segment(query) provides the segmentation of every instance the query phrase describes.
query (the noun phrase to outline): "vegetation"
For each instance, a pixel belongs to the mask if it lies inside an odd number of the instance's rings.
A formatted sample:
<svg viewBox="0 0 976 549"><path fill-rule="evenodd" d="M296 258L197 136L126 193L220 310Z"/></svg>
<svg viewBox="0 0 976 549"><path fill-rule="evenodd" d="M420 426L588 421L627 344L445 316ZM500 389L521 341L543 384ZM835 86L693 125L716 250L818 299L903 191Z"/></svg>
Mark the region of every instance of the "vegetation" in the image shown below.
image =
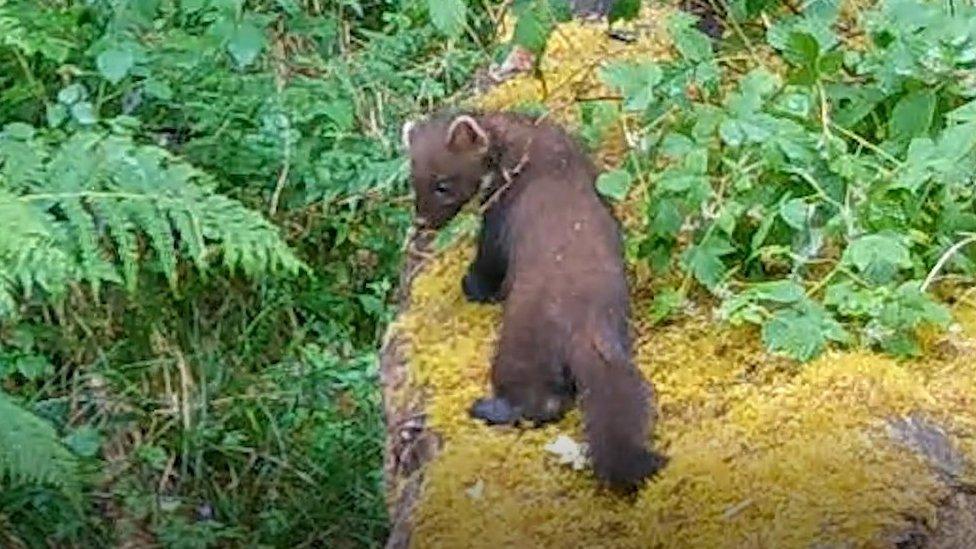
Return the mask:
<svg viewBox="0 0 976 549"><path fill-rule="evenodd" d="M630 235L632 261L650 264L662 278L676 269L684 275L679 284L659 289L651 315L661 321L682 308L695 282L721 301L717 311L722 320L760 325L767 348L805 362L819 355L831 343L877 347L898 357L920 354L919 330L927 325L944 328L950 323L949 311L932 296L933 282L950 278L967 284L976 272L976 186L976 11L971 4L942 5L914 0L887 0L842 16L840 0L815 0L796 10L775 2L731 3L728 36L716 54L709 39L695 28L696 18L679 11L666 25L679 55L671 62L644 60L606 63L601 79L620 96L584 104L582 133L585 138L625 119L631 149L623 165L602 175L597 188L609 198L621 201L633 193L642 196L642 220ZM544 18L528 6L521 12L514 39L540 52L558 18ZM637 2L619 2L615 10L623 17L634 17ZM861 35L841 35L839 27L864 29Z"/></svg>
<svg viewBox="0 0 976 549"><path fill-rule="evenodd" d="M0 416L0 546L101 545L120 539L151 539L170 547L254 543L270 546L378 544L386 528L380 469L382 433L375 351L391 308L409 210L398 132L402 119L454 101L475 70L508 50L492 41L499 3L449 0L0 0ZM678 52L672 61L607 62L600 76L615 95L584 103L581 135L593 143L611 126L624 127L630 147L624 163L602 176L597 187L612 200L637 201L637 221L628 235L630 262L653 267L661 282L653 307L636 313L660 321L679 315L687 301L711 295L723 320L759 325L768 349L805 361L832 345L868 345L901 356L925 352L920 328L949 324L948 310L933 293L941 282L969 283L976 272L976 8L965 2L884 1L872 7L817 0L799 6L775 1L731 1L726 38L716 50L687 14L676 14L666 24ZM556 24L569 17L566 1L515 0L513 40L533 52L543 52ZM640 1L620 0L610 15L615 24L637 15Z"/></svg>
<svg viewBox="0 0 976 549"><path fill-rule="evenodd" d="M405 206L405 171L397 146L401 120L442 102L468 81L471 70L484 62L487 12L475 2L449 41L432 24L427 1L406 0L247 1L237 0L1 0L0 16L0 416L0 546L101 546L116 540L150 540L170 546L207 546L245 541L271 546L377 544L386 532L381 480L382 435L375 351L390 308L409 211Z"/></svg>

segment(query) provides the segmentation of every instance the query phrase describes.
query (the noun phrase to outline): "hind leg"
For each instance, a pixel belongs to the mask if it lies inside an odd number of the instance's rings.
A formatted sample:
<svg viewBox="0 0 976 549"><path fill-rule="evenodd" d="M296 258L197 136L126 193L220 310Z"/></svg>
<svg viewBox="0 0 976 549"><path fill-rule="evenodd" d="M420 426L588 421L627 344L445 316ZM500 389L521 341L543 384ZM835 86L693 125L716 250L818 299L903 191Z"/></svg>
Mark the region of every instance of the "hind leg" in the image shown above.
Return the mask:
<svg viewBox="0 0 976 549"><path fill-rule="evenodd" d="M535 330L524 330L506 323L503 327L498 350L493 362L491 375L494 396L478 399L471 408L471 415L490 424L514 424L523 420L539 425L559 420L573 404L575 395L575 386L569 373L562 363L559 352L553 352L545 344L547 340L534 335Z"/></svg>

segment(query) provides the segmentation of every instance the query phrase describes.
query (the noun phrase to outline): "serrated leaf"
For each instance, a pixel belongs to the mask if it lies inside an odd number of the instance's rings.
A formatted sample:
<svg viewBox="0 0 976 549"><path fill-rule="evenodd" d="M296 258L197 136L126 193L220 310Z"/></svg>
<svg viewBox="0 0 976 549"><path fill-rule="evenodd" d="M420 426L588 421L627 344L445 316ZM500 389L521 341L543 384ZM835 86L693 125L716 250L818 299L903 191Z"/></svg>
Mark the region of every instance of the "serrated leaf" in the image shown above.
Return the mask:
<svg viewBox="0 0 976 549"><path fill-rule="evenodd" d="M818 305L809 301L804 301L791 308L778 311L762 325L762 340L770 351L785 355L801 362L806 362L816 357L824 351L828 341L847 342L850 336L828 312Z"/></svg>
<svg viewBox="0 0 976 549"><path fill-rule="evenodd" d="M457 37L463 30L467 15L467 7L464 0L428 0L427 4L432 23L443 34L451 38Z"/></svg>
<svg viewBox="0 0 976 549"><path fill-rule="evenodd" d="M257 57L263 48L265 43L265 38L264 31L251 21L244 21L237 27L231 35L228 42L227 49L239 67L246 67L252 63Z"/></svg>
<svg viewBox="0 0 976 549"><path fill-rule="evenodd" d="M96 59L96 65L101 75L112 84L116 84L120 81L128 74L134 63L134 57L131 51L124 49L111 49L100 53Z"/></svg>
<svg viewBox="0 0 976 549"><path fill-rule="evenodd" d="M772 352L782 354L801 362L805 362L819 355L825 348L827 341L822 332L822 327L818 318L792 309L778 312L762 326L762 339L767 348Z"/></svg>
<svg viewBox="0 0 976 549"><path fill-rule="evenodd" d="M801 285L791 280L779 280L755 284L749 288L748 293L750 297L757 300L770 301L783 304L799 302L805 299L805 291Z"/></svg>
<svg viewBox="0 0 976 549"><path fill-rule="evenodd" d="M632 176L625 170L619 169L600 174L597 180L596 185L597 190L603 195L615 200L623 200L626 196L632 184Z"/></svg>
<svg viewBox="0 0 976 549"><path fill-rule="evenodd" d="M653 62L631 62L627 61L614 63L601 70L600 75L602 80L608 85L621 91L624 97L624 109L631 111L641 111L647 109L654 99L655 88L661 81L663 74L659 66Z"/></svg>
<svg viewBox="0 0 976 549"><path fill-rule="evenodd" d="M900 238L890 234L874 234L859 238L851 243L843 253L843 261L853 266L866 277L872 281L879 283L885 283L893 279L899 270L911 267L912 263L909 249L905 246Z"/></svg>
<svg viewBox="0 0 976 549"><path fill-rule="evenodd" d="M695 18L683 12L677 12L668 19L668 29L678 51L686 60L696 63L712 59L714 55L711 40L695 27Z"/></svg>
<svg viewBox="0 0 976 549"><path fill-rule="evenodd" d="M908 138L920 136L927 134L932 124L936 103L936 95L929 89L922 89L908 94L901 98L893 109L890 122L890 128L893 136Z"/></svg>
<svg viewBox="0 0 976 549"><path fill-rule="evenodd" d="M712 235L708 239L689 249L684 253L683 258L685 266L693 275L697 281L710 290L714 290L724 277L727 271L727 267L722 260L723 256L733 253L736 249L724 238Z"/></svg>
<svg viewBox="0 0 976 549"><path fill-rule="evenodd" d="M792 228L796 230L802 230L807 226L808 212L809 208L805 200L801 199L792 199L781 204L779 212L783 220Z"/></svg>

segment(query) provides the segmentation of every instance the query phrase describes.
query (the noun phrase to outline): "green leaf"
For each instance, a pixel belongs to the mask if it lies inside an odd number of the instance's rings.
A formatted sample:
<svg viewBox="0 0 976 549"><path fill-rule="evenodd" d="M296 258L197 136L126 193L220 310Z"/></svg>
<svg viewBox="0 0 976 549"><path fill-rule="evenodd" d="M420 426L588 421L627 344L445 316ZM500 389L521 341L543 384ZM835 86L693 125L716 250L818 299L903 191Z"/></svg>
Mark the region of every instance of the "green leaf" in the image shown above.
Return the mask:
<svg viewBox="0 0 976 549"><path fill-rule="evenodd" d="M46 357L39 355L27 355L18 357L14 362L16 371L29 381L35 381L40 380L54 372L54 367Z"/></svg>
<svg viewBox="0 0 976 549"><path fill-rule="evenodd" d="M3 419L0 423L0 478L7 478L17 482L33 482L55 486L62 489L69 495L75 495L78 487L77 461L60 442L54 429L50 424L17 405L9 395L0 388L0 415Z"/></svg>
<svg viewBox="0 0 976 549"><path fill-rule="evenodd" d="M650 317L651 323L656 325L664 321L681 308L685 300L681 292L672 288L666 288L656 293L651 306Z"/></svg>
<svg viewBox="0 0 976 549"><path fill-rule="evenodd" d="M903 243L901 239L891 234L874 234L859 238L851 243L845 250L842 258L844 262L855 267L862 274L870 280L877 283L885 283L892 280L899 270L908 268L912 266L910 251Z"/></svg>
<svg viewBox="0 0 976 549"><path fill-rule="evenodd" d="M165 81L151 78L144 82L144 88L147 94L158 99L165 101L171 100L173 96L173 92L170 86Z"/></svg>
<svg viewBox="0 0 976 549"><path fill-rule="evenodd" d="M82 457L88 458L95 457L100 450L102 442L102 438L98 430L90 426L83 426L76 429L64 439L64 444L76 454Z"/></svg>
<svg viewBox="0 0 976 549"><path fill-rule="evenodd" d="M667 26L670 34L680 54L687 60L694 63L710 60L714 57L711 40L695 27L695 18L683 12L678 11L669 18Z"/></svg>
<svg viewBox="0 0 976 549"><path fill-rule="evenodd" d="M516 24L513 34L513 42L523 47L539 57L544 51L550 35L555 27L555 21L545 0L529 0L515 6Z"/></svg>
<svg viewBox="0 0 976 549"><path fill-rule="evenodd" d="M79 84L72 84L60 90L57 96L58 101L63 104L70 106L85 98L87 93L83 86Z"/></svg>
<svg viewBox="0 0 976 549"><path fill-rule="evenodd" d="M432 23L443 34L450 38L457 37L463 30L467 15L467 7L464 0L428 0L427 4Z"/></svg>
<svg viewBox="0 0 976 549"><path fill-rule="evenodd" d="M804 301L791 308L780 310L762 325L762 340L770 351L785 355L801 362L806 362L820 355L826 347L828 341L845 342L849 341L849 336L839 323L822 307L810 301Z"/></svg>
<svg viewBox="0 0 976 549"><path fill-rule="evenodd" d="M618 20L632 20L639 15L641 4L641 0L617 0L611 3L611 8L608 14L608 20L611 25Z"/></svg>
<svg viewBox="0 0 976 549"><path fill-rule="evenodd" d="M884 296L878 288L868 289L858 287L853 281L847 280L830 286L825 290L824 304L835 309L840 315L853 318L865 318L876 316L882 307Z"/></svg>
<svg viewBox="0 0 976 549"><path fill-rule="evenodd" d="M618 201L625 198L632 184L632 176L625 170L619 169L608 172L604 172L597 179L596 186L597 190L603 195Z"/></svg>
<svg viewBox="0 0 976 549"><path fill-rule="evenodd" d="M601 70L600 75L602 80L611 87L620 90L624 96L624 109L630 111L642 111L648 108L654 99L655 87L661 82L663 74L659 66L653 62L637 62L626 61L613 63Z"/></svg>
<svg viewBox="0 0 976 549"><path fill-rule="evenodd" d="M87 101L76 103L71 106L71 113L74 119L81 125L91 125L97 123L97 116L91 103Z"/></svg>
<svg viewBox="0 0 976 549"><path fill-rule="evenodd" d="M803 287L794 281L790 280L779 280L755 284L746 291L752 299L780 303L793 303L801 301L805 299L805 292Z"/></svg>
<svg viewBox="0 0 976 549"><path fill-rule="evenodd" d="M922 136L928 133L932 125L936 102L936 97L931 89L923 89L907 94L901 98L893 109L890 121L890 129L894 137L908 138Z"/></svg>
<svg viewBox="0 0 976 549"><path fill-rule="evenodd" d="M134 57L131 51L122 49L110 49L99 54L96 60L96 65L101 75L112 84L116 84L120 81L128 74L134 63Z"/></svg>
<svg viewBox="0 0 976 549"><path fill-rule="evenodd" d="M798 361L805 362L819 355L825 348L827 340L822 331L821 320L812 315L802 313L792 309L786 309L778 312L762 326L762 339L767 348L772 352L783 354Z"/></svg>
<svg viewBox="0 0 976 549"><path fill-rule="evenodd" d="M958 123L971 122L976 122L976 100L973 100L945 114L947 119L947 120Z"/></svg>
<svg viewBox="0 0 976 549"><path fill-rule="evenodd" d="M792 228L796 230L802 230L807 227L809 207L804 199L792 199L781 204L779 212L784 221Z"/></svg>
<svg viewBox="0 0 976 549"><path fill-rule="evenodd" d="M265 45L265 37L263 29L259 27L254 23L250 21L243 21L234 31L231 35L227 47L228 51L231 55L239 67L244 68L251 64L257 57Z"/></svg>
<svg viewBox="0 0 976 549"><path fill-rule="evenodd" d="M733 253L735 249L727 240L713 234L709 238L686 251L683 256L683 260L686 267L693 275L697 281L710 290L714 290L722 280L728 269L721 258L726 255Z"/></svg>

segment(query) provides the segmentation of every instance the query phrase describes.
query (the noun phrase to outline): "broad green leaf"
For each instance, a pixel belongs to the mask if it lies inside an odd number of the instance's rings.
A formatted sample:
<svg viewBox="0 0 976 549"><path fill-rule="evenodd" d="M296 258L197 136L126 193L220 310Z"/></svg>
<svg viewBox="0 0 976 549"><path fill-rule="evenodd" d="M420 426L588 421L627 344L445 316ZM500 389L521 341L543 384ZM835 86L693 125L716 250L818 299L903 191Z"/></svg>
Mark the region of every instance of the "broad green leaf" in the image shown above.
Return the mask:
<svg viewBox="0 0 976 549"><path fill-rule="evenodd" d="M835 309L840 315L853 318L864 318L877 315L883 303L884 295L878 288L868 289L859 287L852 281L848 280L828 286L824 296L824 304Z"/></svg>
<svg viewBox="0 0 976 549"><path fill-rule="evenodd" d="M257 57L265 45L265 38L264 31L251 21L244 21L235 29L230 38L227 47L229 52L239 67L246 67L252 63Z"/></svg>
<svg viewBox="0 0 976 549"><path fill-rule="evenodd" d="M513 42L525 48L536 55L541 55L544 51L550 35L555 27L555 21L545 0L528 0L520 4L515 5L515 14L517 19L513 35Z"/></svg>
<svg viewBox="0 0 976 549"><path fill-rule="evenodd" d="M335 124L336 128L342 131L349 131L355 126L355 118L354 105L350 102L346 100L334 100L323 105L323 110L326 115Z"/></svg>
<svg viewBox="0 0 976 549"><path fill-rule="evenodd" d="M427 3L432 22L437 29L445 35L452 38L458 36L464 28L467 15L467 7L464 0L428 0Z"/></svg>
<svg viewBox="0 0 976 549"><path fill-rule="evenodd" d="M625 170L618 169L609 172L605 172L600 175L597 180L596 185L597 190L603 195L618 201L625 198L632 184L632 176Z"/></svg>
<svg viewBox="0 0 976 549"><path fill-rule="evenodd" d="M134 57L131 51L124 49L110 49L99 54L96 60L96 65L101 75L112 84L116 84L120 81L128 74L134 63Z"/></svg>
<svg viewBox="0 0 976 549"><path fill-rule="evenodd" d="M724 238L713 235L704 241L686 251L683 256L685 266L701 284L713 291L722 280L727 271L727 267L721 258L734 252L735 248Z"/></svg>
<svg viewBox="0 0 976 549"><path fill-rule="evenodd" d="M695 27L695 18L683 12L679 11L670 17L667 24L669 32L679 52L686 60L696 63L712 59L714 57L711 40Z"/></svg>
<svg viewBox="0 0 976 549"><path fill-rule="evenodd" d="M684 222L684 216L678 201L670 199L661 199L653 203L650 207L651 225L650 227L653 234L665 236L674 236L678 234Z"/></svg>
<svg viewBox="0 0 976 549"><path fill-rule="evenodd" d="M73 104L71 107L71 113L73 117L79 124L86 125L91 125L97 123L97 116L91 103L87 101L83 101Z"/></svg>
<svg viewBox="0 0 976 549"><path fill-rule="evenodd" d="M891 281L900 270L911 267L912 263L909 249L904 245L901 239L891 234L874 234L861 237L851 243L845 250L843 256L843 261L855 267L859 272L872 281L879 283L885 283Z"/></svg>
<svg viewBox="0 0 976 549"><path fill-rule="evenodd" d="M791 280L778 280L769 282L759 283L750 287L747 292L753 299L771 301L779 303L793 303L801 301L805 298L805 292L802 286Z"/></svg>
<svg viewBox="0 0 976 549"><path fill-rule="evenodd" d="M58 101L63 104L70 106L85 98L87 94L85 88L79 84L72 84L60 90L57 96Z"/></svg>
<svg viewBox="0 0 976 549"><path fill-rule="evenodd" d="M825 349L827 341L822 329L821 320L814 315L806 314L790 309L778 312L762 326L762 338L764 343L772 352L782 354L801 362L805 362L817 356Z"/></svg>
<svg viewBox="0 0 976 549"><path fill-rule="evenodd" d="M29 381L35 381L40 380L48 376L54 372L54 367L46 357L39 355L26 355L17 358L14 362L16 371Z"/></svg>
<svg viewBox="0 0 976 549"><path fill-rule="evenodd" d="M173 96L173 92L171 88L165 81L153 78L150 78L144 82L144 88L147 94L158 99L165 101L171 100Z"/></svg>
<svg viewBox="0 0 976 549"><path fill-rule="evenodd" d="M653 62L634 62L626 61L613 63L601 70L601 79L608 85L621 91L624 97L624 109L631 111L642 111L648 108L654 99L654 89L661 81L663 74L659 66Z"/></svg>
<svg viewBox="0 0 976 549"><path fill-rule="evenodd" d="M82 457L90 458L96 456L100 450L102 442L102 438L98 430L90 426L83 426L74 430L63 440L64 444L76 454Z"/></svg>
<svg viewBox="0 0 976 549"><path fill-rule="evenodd" d="M803 230L807 225L808 214L809 208L805 200L801 199L794 199L784 202L780 207L779 212L784 221L792 228L796 230Z"/></svg>
<svg viewBox="0 0 976 549"><path fill-rule="evenodd" d="M894 137L915 137L927 134L932 124L936 103L936 95L929 89L922 89L908 94L901 98L893 109L890 122L890 129Z"/></svg>

